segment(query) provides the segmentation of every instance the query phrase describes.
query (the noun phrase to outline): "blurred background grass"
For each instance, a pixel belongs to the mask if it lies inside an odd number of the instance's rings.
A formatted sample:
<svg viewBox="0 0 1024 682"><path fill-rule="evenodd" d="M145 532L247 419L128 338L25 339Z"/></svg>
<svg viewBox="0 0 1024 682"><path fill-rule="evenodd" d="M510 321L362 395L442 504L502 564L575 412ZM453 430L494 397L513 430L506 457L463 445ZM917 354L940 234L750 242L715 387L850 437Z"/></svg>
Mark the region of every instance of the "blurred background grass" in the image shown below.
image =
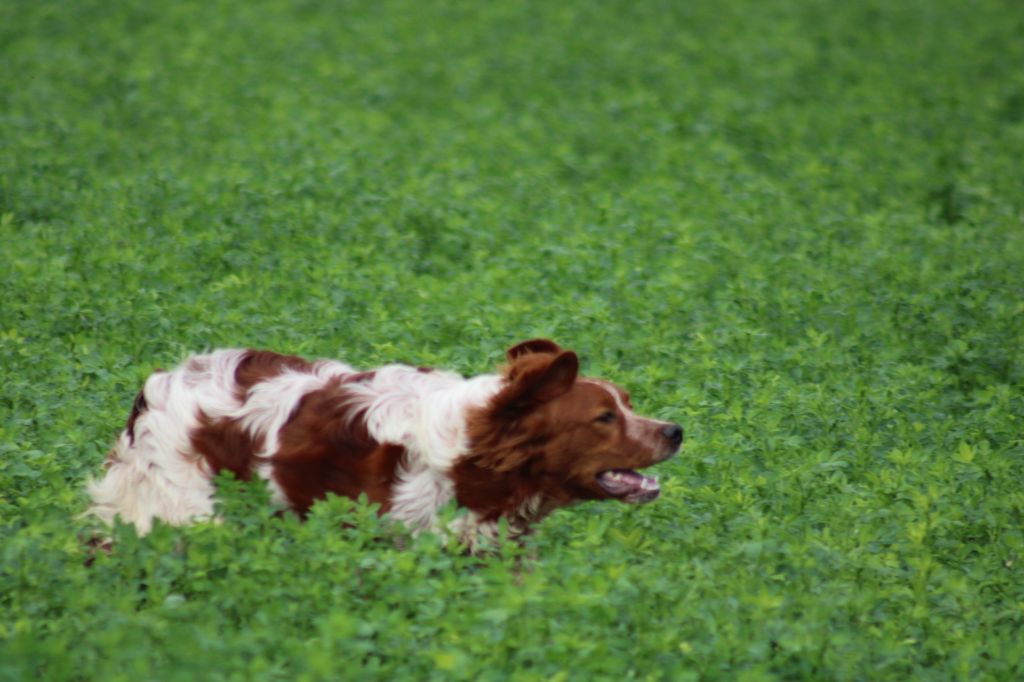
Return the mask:
<svg viewBox="0 0 1024 682"><path fill-rule="evenodd" d="M0 675L63 678L333 678L365 674L428 678L1014 679L1021 676L1022 445L1024 314L1024 11L1016 2L609 2L605 3L223 2L7 2L0 4L0 529L3 541ZM366 520L366 535L335 537L342 505L302 528L262 516L232 492L255 532L205 528L161 531L86 570L73 518L85 505L81 484L98 466L143 377L196 349L247 344L371 365L395 360L488 372L513 341L543 334L580 351L587 370L627 385L643 411L686 424L688 451L663 469L664 497L646 508L585 505L544 522L529 570L510 569L506 558L478 568L424 547L405 553L370 542L383 529Z"/></svg>

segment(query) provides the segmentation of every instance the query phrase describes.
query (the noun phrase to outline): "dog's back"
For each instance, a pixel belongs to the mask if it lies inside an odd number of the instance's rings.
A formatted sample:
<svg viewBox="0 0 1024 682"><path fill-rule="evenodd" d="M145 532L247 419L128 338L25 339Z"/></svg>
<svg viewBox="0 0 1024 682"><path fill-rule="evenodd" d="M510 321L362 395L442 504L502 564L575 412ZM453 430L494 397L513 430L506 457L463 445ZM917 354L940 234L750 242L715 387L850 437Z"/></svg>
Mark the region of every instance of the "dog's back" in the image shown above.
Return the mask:
<svg viewBox="0 0 1024 682"><path fill-rule="evenodd" d="M464 441L462 414L467 403L480 403L497 389L498 377L466 380L453 374L397 365L361 373L340 362L307 360L266 351L224 350L192 357L173 371L155 371L135 400L128 422L107 458L105 477L88 485L94 503L89 512L110 524L116 515L145 534L155 517L174 525L213 515L213 476L225 468L244 481L256 476L268 482L275 503L300 513L329 492L356 498L363 494L414 527L429 527L435 506L451 498L451 484L437 475L451 465Z"/></svg>

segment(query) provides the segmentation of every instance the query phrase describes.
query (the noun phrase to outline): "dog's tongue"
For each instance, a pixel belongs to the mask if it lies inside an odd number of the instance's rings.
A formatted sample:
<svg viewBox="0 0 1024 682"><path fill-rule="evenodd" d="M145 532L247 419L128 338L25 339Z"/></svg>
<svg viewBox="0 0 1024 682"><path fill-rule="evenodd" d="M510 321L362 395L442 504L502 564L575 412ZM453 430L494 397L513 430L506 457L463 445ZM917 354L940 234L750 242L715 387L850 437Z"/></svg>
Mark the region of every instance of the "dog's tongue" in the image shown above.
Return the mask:
<svg viewBox="0 0 1024 682"><path fill-rule="evenodd" d="M626 502L637 503L649 502L657 498L660 493L660 489L657 478L645 476L633 470L625 469L612 469L599 474L597 479L602 488L612 495L621 499Z"/></svg>

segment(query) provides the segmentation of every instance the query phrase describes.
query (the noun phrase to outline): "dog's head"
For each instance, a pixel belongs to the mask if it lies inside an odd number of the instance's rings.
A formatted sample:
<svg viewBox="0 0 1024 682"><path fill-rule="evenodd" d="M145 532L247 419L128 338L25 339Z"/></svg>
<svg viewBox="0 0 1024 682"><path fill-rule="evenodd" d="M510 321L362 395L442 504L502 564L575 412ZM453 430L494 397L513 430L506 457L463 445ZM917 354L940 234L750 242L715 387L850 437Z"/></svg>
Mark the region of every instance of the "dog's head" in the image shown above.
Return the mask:
<svg viewBox="0 0 1024 682"><path fill-rule="evenodd" d="M505 384L489 403L469 418L469 440L476 466L517 478L558 506L577 500L615 499L638 504L656 499L660 491L656 477L642 475L637 471L672 457L680 448L684 432L678 424L643 417L634 413L627 392L609 381L578 376L578 356L549 340L531 340L515 345L507 351L508 364L504 369Z"/></svg>

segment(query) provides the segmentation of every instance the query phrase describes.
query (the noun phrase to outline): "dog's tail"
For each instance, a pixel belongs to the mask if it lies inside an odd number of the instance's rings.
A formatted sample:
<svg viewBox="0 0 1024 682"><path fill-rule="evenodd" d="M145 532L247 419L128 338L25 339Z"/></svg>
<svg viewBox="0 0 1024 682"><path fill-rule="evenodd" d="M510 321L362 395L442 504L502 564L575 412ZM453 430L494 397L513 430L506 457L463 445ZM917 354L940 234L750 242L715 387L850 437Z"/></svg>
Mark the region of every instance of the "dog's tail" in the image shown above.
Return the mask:
<svg viewBox="0 0 1024 682"><path fill-rule="evenodd" d="M140 415L149 408L144 396L144 390L140 390L134 400L124 431L118 443L108 452L104 468L109 469L118 459L119 450L123 448L125 438L129 447L135 444L135 424ZM112 554L113 540L106 534L97 529L86 539L86 558L84 563L87 568L94 563L97 553ZM78 518L97 517L110 525L114 515L94 504ZM88 485L90 492L96 493L102 489L98 483L91 480Z"/></svg>
<svg viewBox="0 0 1024 682"><path fill-rule="evenodd" d="M123 455L136 444L136 422L149 408L142 388L135 398L124 429L108 452L104 462L104 468L108 475L99 480L91 478L87 481L87 488L94 503L81 517L97 517L107 524L111 524L117 512L117 500L129 494L129 489L112 485L124 477L110 474L112 469L123 463ZM101 544L108 541L107 537L97 535Z"/></svg>

